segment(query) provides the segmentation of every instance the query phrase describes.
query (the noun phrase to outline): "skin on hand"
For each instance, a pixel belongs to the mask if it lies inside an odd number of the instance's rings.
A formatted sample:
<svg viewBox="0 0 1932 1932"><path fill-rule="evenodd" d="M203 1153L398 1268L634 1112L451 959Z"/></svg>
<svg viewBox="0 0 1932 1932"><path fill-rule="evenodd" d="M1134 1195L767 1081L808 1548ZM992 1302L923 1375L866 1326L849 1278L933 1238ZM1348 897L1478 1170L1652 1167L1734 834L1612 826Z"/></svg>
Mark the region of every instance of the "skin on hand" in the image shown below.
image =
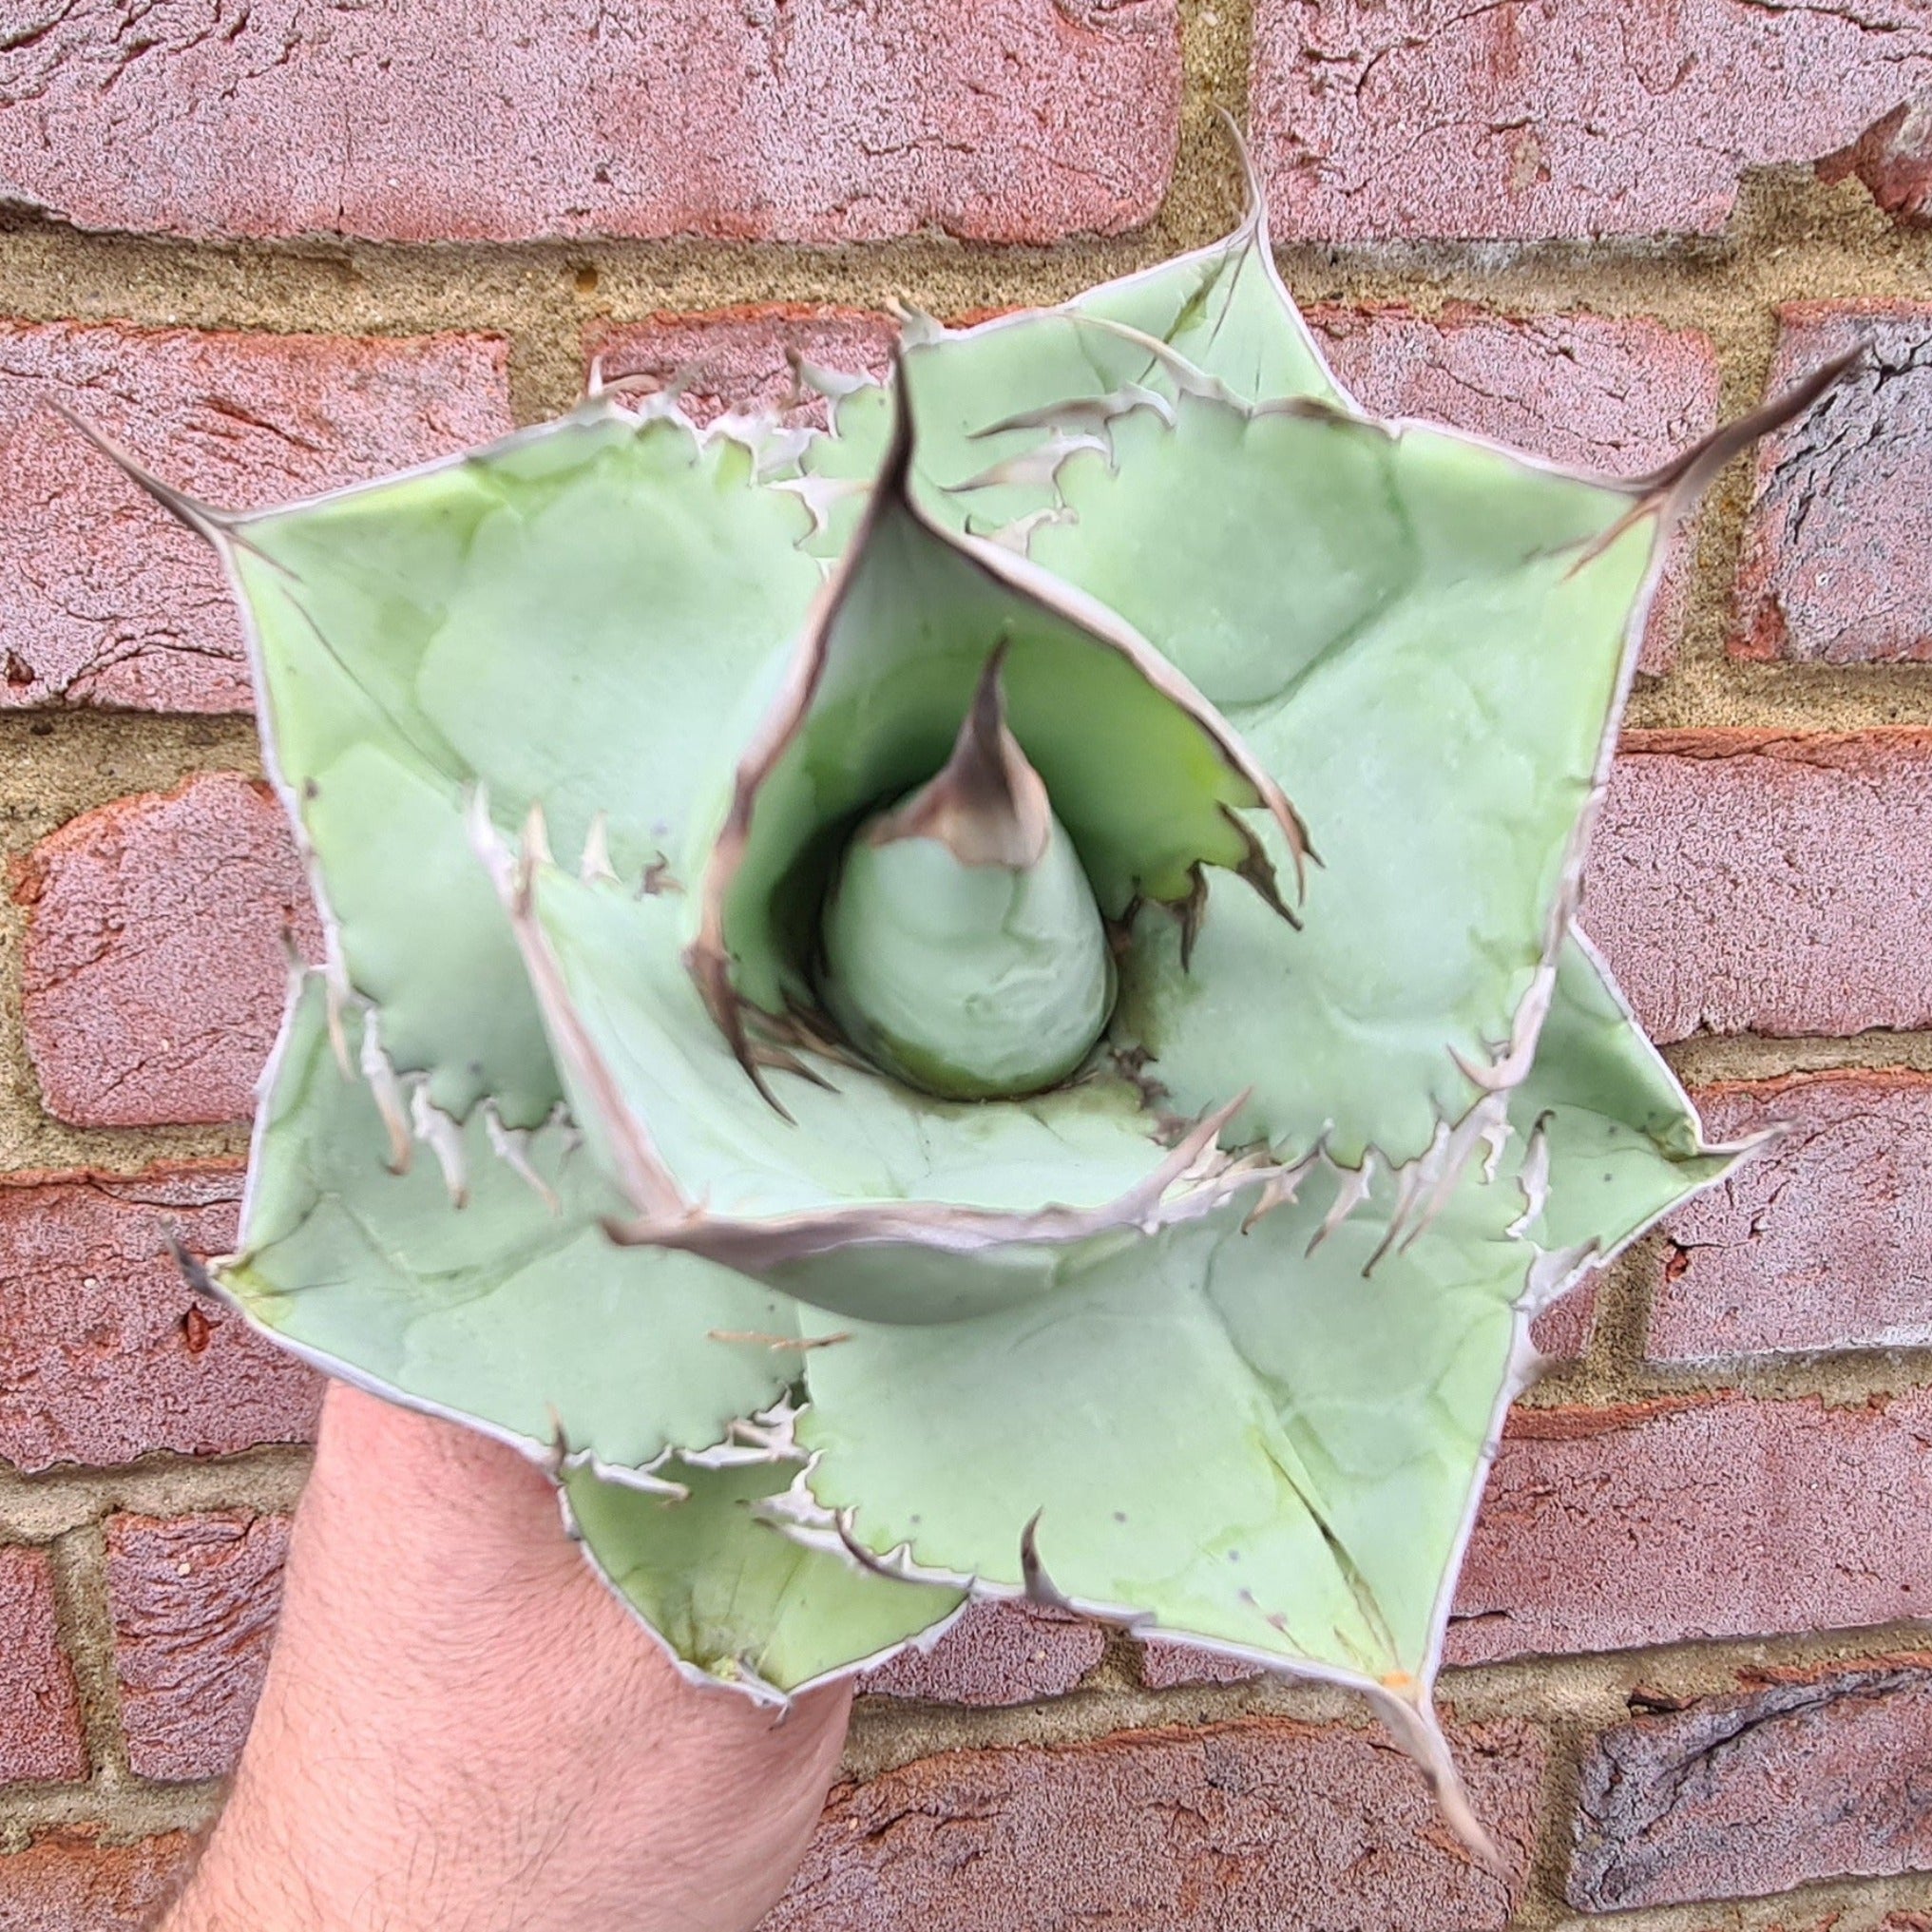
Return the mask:
<svg viewBox="0 0 1932 1932"><path fill-rule="evenodd" d="M735 1693L690 1686L564 1535L551 1484L513 1450L450 1424L411 1414L336 1383L328 1394L313 1473L295 1526L277 1644L254 1725L228 1803L199 1869L163 1927L168 1932L747 1932L780 1894L803 1852L839 1758L851 1696L849 1683L800 1697L781 1719Z"/></svg>

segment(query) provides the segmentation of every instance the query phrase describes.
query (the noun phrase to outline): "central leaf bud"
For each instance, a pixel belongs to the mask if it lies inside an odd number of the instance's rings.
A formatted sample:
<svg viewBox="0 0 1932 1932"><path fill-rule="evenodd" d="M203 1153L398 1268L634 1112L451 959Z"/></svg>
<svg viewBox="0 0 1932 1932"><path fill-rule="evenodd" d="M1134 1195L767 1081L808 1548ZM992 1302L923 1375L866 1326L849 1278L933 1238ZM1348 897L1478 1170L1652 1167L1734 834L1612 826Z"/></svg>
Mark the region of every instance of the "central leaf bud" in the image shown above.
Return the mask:
<svg viewBox="0 0 1932 1932"><path fill-rule="evenodd" d="M884 1071L936 1096L966 1100L1021 1095L1051 1087L1071 1074L1090 1052L1109 1018L1116 989L1112 955L1095 897L1072 841L1053 813L1044 786L1005 726L999 681L1002 651L990 657L947 766L922 788L859 826L825 903L821 995L851 1042Z"/></svg>

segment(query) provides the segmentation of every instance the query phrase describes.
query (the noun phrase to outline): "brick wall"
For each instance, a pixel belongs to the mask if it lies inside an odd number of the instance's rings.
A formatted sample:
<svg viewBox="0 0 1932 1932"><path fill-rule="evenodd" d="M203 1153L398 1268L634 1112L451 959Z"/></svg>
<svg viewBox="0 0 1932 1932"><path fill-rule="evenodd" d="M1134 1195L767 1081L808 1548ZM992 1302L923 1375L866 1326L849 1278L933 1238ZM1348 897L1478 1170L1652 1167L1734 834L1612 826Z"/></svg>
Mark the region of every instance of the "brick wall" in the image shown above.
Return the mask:
<svg viewBox="0 0 1932 1932"><path fill-rule="evenodd" d="M773 389L786 338L821 356L877 355L891 296L944 315L1059 295L1219 233L1235 204L1216 108L1248 120L1276 201L1284 267L1365 398L1611 468L1641 469L1785 373L1865 338L1870 371L1718 488L1669 571L1589 887L1587 920L1720 1131L1793 1122L1779 1151L1678 1217L1550 1323L1559 1368L1514 1415L1469 1561L1444 1688L1458 1752L1510 1864L1499 1881L1455 1849L1405 1761L1347 1705L1004 1608L873 1680L818 1840L772 1927L1539 1928L1616 1920L1641 1932L1926 1932L1932 1902L1932 9L1922 0L1784 8L1753 0L1520 0L1456 10L1433 0L778 0L585 10L548 0L163 6L14 0L0 28L0 1929L133 1928L214 1808L259 1680L317 1387L182 1284L164 1243L216 1251L231 1233L249 1089L280 1007L284 938L315 939L278 815L261 793L236 629L208 561L38 408L54 390L188 486L246 505L423 458L564 405L596 354L612 369L696 369L703 407Z"/></svg>

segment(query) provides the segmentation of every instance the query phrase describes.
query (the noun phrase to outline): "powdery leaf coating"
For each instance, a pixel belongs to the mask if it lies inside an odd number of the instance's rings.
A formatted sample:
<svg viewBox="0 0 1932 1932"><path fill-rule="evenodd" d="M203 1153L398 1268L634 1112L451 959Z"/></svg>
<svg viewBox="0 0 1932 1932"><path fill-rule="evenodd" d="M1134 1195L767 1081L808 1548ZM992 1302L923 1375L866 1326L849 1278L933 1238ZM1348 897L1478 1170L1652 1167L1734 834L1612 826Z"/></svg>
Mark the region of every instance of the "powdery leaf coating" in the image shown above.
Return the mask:
<svg viewBox="0 0 1932 1932"><path fill-rule="evenodd" d="M129 1767L140 1776L177 1781L220 1776L232 1769L249 1728L266 1666L279 1602L289 1519L230 1510L169 1520L119 1514L107 1521L107 1582Z"/></svg>
<svg viewBox="0 0 1932 1932"><path fill-rule="evenodd" d="M229 1169L187 1169L126 1178L89 1175L10 1176L0 1188L0 1457L29 1475L64 1463L110 1467L159 1449L192 1455L233 1454L261 1443L308 1441L313 1434L322 1383L290 1355L269 1344L229 1307L190 1288L167 1248L170 1235L201 1258L232 1247L241 1176Z"/></svg>
<svg viewBox="0 0 1932 1932"><path fill-rule="evenodd" d="M1163 1932L1279 1932L1284 1901L1293 1901L1296 1932L1434 1932L1502 1927L1509 1920L1531 1859L1544 1752L1531 1728L1511 1721L1453 1730L1450 1742L1510 1872L1506 1882L1490 1875L1444 1834L1419 1781L1394 1747L1371 1731L1267 1718L1186 1729L1125 1731L1081 1744L943 1751L858 1785L837 1786L797 1879L759 1932L853 1932L886 1923L922 1926L928 1932L983 1932L991 1925L1039 1932L1078 1922L1160 1927Z"/></svg>
<svg viewBox="0 0 1932 1932"><path fill-rule="evenodd" d="M1932 502L1932 303L1867 302L1789 304L1780 311L1780 334L1767 390L1863 345L1867 361L1802 422L1768 439L1758 455L1756 489L1740 563L1732 655L1749 660L1823 662L1922 662L1932 659L1932 553L1923 542L1923 517L1899 514L1899 506Z"/></svg>
<svg viewBox="0 0 1932 1932"><path fill-rule="evenodd" d="M1251 100L1256 147L1284 238L1355 241L1408 239L1535 239L1720 231L1747 168L1826 157L1932 78L1932 21L1921 0L1882 0L1842 7L1757 5L1746 0L1611 8L1521 0L1473 7L1458 0L1400 0L1371 8L1353 0L1262 0L1257 15Z"/></svg>
<svg viewBox="0 0 1932 1932"><path fill-rule="evenodd" d="M1880 1876L1924 1868L1932 1859L1932 1830L1922 1794L1923 1767L1932 1756L1932 1659L1920 1654L1857 1669L1776 1673L1770 1682L1615 1727L1597 1737L1586 1753L1566 1897L1580 1911L1598 1912L1784 1892L1813 1881L1843 1875Z"/></svg>
<svg viewBox="0 0 1932 1932"><path fill-rule="evenodd" d="M318 956L320 938L315 908L280 811L265 785L230 773L190 778L173 793L124 798L76 817L36 847L14 884L15 896L29 908L21 998L27 1043L49 1113L75 1125L112 1126L221 1122L244 1118L281 1015L287 978L285 930L308 959Z"/></svg>
<svg viewBox="0 0 1932 1932"><path fill-rule="evenodd" d="M189 491L238 508L275 503L455 451L510 428L506 344L494 337L451 335L382 340L0 321L0 486L8 500L10 570L0 577L0 708L60 702L183 712L244 712L253 703L238 624L214 555L122 478L43 403L57 395ZM0 111L0 131L17 127L23 116Z"/></svg>
<svg viewBox="0 0 1932 1932"><path fill-rule="evenodd" d="M556 0L310 8L296 0L257 3L219 32L191 13L147 13L132 28L114 0L82 0L0 54L0 194L86 226L219 238L332 234L392 241L519 240L564 235L852 241L937 228L965 239L1049 242L1080 231L1119 232L1152 217L1168 182L1177 139L1181 73L1175 0L990 0L966 10L880 0L859 10L829 0L660 0L649 8L584 10ZM76 170L64 156L101 154L101 167Z"/></svg>
<svg viewBox="0 0 1932 1932"><path fill-rule="evenodd" d="M1918 1028L1932 1023L1932 958L1923 942L1932 915L1932 733L1898 729L1798 737L1743 731L1627 734L1604 804L1585 881L1582 918L1614 967L1646 1032L1661 1042L1698 1034L1849 1035L1871 1027Z"/></svg>
<svg viewBox="0 0 1932 1932"><path fill-rule="evenodd" d="M1665 1225L1664 1261L1653 1289L1648 1351L1655 1359L1693 1360L1732 1357L1765 1351L1925 1346L1932 1338L1932 1078L1902 1069L1806 1075L1704 1089L1696 1098L1709 1130L1721 1138L1742 1138L1776 1122L1788 1126L1787 1137L1709 1193L1677 1211Z"/></svg>
<svg viewBox="0 0 1932 1932"><path fill-rule="evenodd" d="M1926 1481L1932 1394L1915 1391L1855 1407L1828 1407L1816 1398L1758 1402L1734 1393L1663 1398L1595 1410L1566 1407L1519 1410L1511 1419L1467 1555L1448 1638L1451 1662L1877 1624L1922 1615L1932 1595L1932 1509Z"/></svg>
<svg viewBox="0 0 1932 1932"><path fill-rule="evenodd" d="M61 1643L49 1559L45 1551L24 1547L0 1548L0 1627L8 1636L0 1651L0 1787L15 1781L76 1780L86 1775L87 1759L75 1675Z"/></svg>

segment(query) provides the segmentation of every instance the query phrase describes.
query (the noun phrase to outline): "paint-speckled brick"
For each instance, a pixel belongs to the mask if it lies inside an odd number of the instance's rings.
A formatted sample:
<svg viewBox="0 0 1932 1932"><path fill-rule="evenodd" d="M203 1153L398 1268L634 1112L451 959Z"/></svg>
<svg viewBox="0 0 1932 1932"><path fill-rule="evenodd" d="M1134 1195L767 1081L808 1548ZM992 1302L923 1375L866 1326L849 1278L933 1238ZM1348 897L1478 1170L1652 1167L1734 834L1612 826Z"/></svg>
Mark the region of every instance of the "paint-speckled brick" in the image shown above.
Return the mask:
<svg viewBox="0 0 1932 1932"><path fill-rule="evenodd" d="M243 711L253 703L237 619L212 550L161 510L43 403L56 395L169 480L220 507L257 509L446 454L509 428L506 344L474 335L384 340L142 329L109 323L0 321L0 491L8 504L10 569L0 573L0 708L57 703L196 712ZM0 106L0 128L19 124Z"/></svg>
<svg viewBox="0 0 1932 1932"><path fill-rule="evenodd" d="M61 1642L49 1559L45 1551L27 1547L0 1547L0 1786L18 1781L68 1781L86 1776L87 1764L76 1679ZM0 1925L4 1925L4 1903L0 1903Z"/></svg>
<svg viewBox="0 0 1932 1932"><path fill-rule="evenodd" d="M133 27L114 0L80 0L54 11L46 29L0 47L0 193L82 225L215 238L336 234L385 240L515 240L563 235L854 241L936 229L970 240L1046 242L1081 231L1119 232L1153 216L1167 186L1177 141L1183 76L1175 0L985 0L966 9L902 0L658 0L650 7L585 9L558 0L386 1L317 10L292 0L256 0L213 29L193 10L146 10Z"/></svg>
<svg viewBox="0 0 1932 1932"><path fill-rule="evenodd" d="M861 1679L860 1690L870 1694L980 1707L1008 1706L1066 1694L1099 1664L1105 1650L1105 1634L1098 1625L1059 1613L1004 1602L975 1603L927 1651L909 1650Z"/></svg>
<svg viewBox="0 0 1932 1932"><path fill-rule="evenodd" d="M71 1827L48 1832L19 1852L0 1857L0 1927L6 1932L150 1932L155 1915L184 1883L197 1852L193 1836L180 1831L122 1845L102 1842L104 1834L88 1827Z"/></svg>

